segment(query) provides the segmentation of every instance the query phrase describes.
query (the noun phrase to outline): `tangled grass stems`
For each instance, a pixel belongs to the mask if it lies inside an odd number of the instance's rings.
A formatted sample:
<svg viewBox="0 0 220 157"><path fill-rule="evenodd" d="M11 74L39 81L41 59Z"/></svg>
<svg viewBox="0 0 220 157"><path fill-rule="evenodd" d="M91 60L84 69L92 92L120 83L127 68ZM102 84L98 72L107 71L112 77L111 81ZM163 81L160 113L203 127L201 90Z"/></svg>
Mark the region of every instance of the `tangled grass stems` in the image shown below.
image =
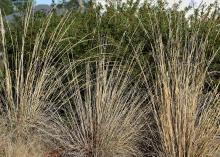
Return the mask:
<svg viewBox="0 0 220 157"><path fill-rule="evenodd" d="M4 66L3 70L4 72L4 77L1 82L2 88L0 96L1 100L1 111L0 116L5 125L1 126L1 135L4 135L5 140L3 156L13 157L17 154L19 157L24 156L39 156L44 153L38 151L34 151L35 148L43 146L45 141L42 134L39 132L39 128L44 129L39 125L43 123L49 125L48 121L53 118L54 112L56 112L61 104L59 103L59 99L62 99L62 91L63 85L61 82L63 77L68 69L56 67L58 63L57 56L65 54L74 45L69 45L61 49L61 44L65 39L65 34L69 27L69 26L65 24L69 17L68 13L64 16L51 34L51 36L47 42L46 48L42 46L45 41L45 35L53 15L51 12L42 25L42 28L36 36L32 52L26 52L25 44L28 37L27 34L31 18L32 18L32 8L29 7L24 18L23 31L20 45L17 45L18 41L14 41L12 46L18 47L14 53L12 59L9 58L8 51L6 48L5 25L2 15L0 11L1 46L3 49L3 57L2 61ZM32 147L32 143L36 144L37 145ZM20 156L18 155L20 150Z"/></svg>
<svg viewBox="0 0 220 157"><path fill-rule="evenodd" d="M153 12L154 16L151 16L151 21L150 26L152 27L151 32L153 34L152 51L155 64L154 79L153 83L149 85L148 75L144 69L146 63L142 62L137 56L137 60L142 70L147 87L146 86L147 95L150 95L150 99L154 112L154 118L157 125L157 130L153 133L158 133L160 143L155 143L154 147L158 157L187 157L210 156L217 156L217 153L220 147L220 142L217 138L220 132L220 126L219 122L220 112L220 97L218 89L219 84L215 85L212 89L207 88L207 80L209 72L209 67L218 50L207 53L210 31L212 28L203 36L199 34L201 30L201 23L198 24L196 28L192 28L190 31L182 27L182 15L177 15L176 17L172 17L170 12L166 12L165 15L169 25L169 29L167 33L167 41L163 40L162 28L160 26L157 12Z"/></svg>
<svg viewBox="0 0 220 157"><path fill-rule="evenodd" d="M85 63L85 71L80 76L73 68L71 73L72 77L69 80L69 85L66 91L68 102L63 106L65 111L57 116L56 122L52 130L53 131L52 135L56 135L55 137L60 144L66 148L67 153L73 156L84 157L88 157L92 156L96 157L139 156L143 155L137 146L142 140L142 134L144 130L144 126L145 122L144 118L146 110L143 105L147 98L143 96L139 87L140 83L138 80L136 82L132 81L130 75L133 69L131 68L125 68L119 63L113 60L113 62L103 59L103 60L90 63Z"/></svg>

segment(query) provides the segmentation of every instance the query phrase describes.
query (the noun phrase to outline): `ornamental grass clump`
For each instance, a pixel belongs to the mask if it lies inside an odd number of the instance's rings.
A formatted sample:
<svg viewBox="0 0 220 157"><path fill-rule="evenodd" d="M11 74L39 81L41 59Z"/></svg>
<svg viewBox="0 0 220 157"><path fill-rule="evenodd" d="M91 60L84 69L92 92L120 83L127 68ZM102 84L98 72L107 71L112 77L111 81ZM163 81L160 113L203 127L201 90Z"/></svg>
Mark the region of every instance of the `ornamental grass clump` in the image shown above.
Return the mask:
<svg viewBox="0 0 220 157"><path fill-rule="evenodd" d="M122 62L110 61L107 59L102 59L101 61L89 62L85 63L79 73L74 67L72 70L68 80L69 84L66 89L66 96L68 101L63 106L63 111L58 115L56 120L52 129L52 133L60 144L66 148L66 153L72 156L85 157L117 157L141 156L143 155L139 149L139 145L142 140L144 130L146 109L143 105L146 100L146 98L140 88L140 79L135 80L130 77L133 69L132 66L128 67L124 66Z"/></svg>
<svg viewBox="0 0 220 157"><path fill-rule="evenodd" d="M209 36L212 29L216 29L216 26L213 24L206 33L201 33L202 29L202 23L196 23L199 21L189 21L190 25L183 27L184 24L183 19L184 15L178 14L175 16L171 16L172 12L163 12L168 25L168 29L167 34L163 34L160 25L160 21L158 17L159 12L154 11L151 17L151 33L153 34L152 51L152 55L155 63L152 72L152 78L151 82L147 77L149 73L145 73L144 64L147 65L139 59L137 59L140 66L145 77L147 95L149 95L153 110L157 128L154 132L160 141L154 144L154 149L157 155L163 157L188 157L217 156L217 153L220 147L219 135L220 131L220 102L219 83L210 86L211 82L210 77L210 64L218 52L218 50L207 51L210 45Z"/></svg>
<svg viewBox="0 0 220 157"><path fill-rule="evenodd" d="M10 29L4 21L0 11L0 25L2 56L2 61L3 65L1 68L3 75L1 82L0 105L0 117L3 122L1 126L1 133L0 137L4 139L1 142L1 156L13 157L17 156L21 157L32 156L42 156L43 152L40 148L44 146L46 142L50 141L45 134L42 134L42 123L49 125L48 121L52 120L54 113L59 108L58 98L60 94L62 76L65 72L64 67L61 71L60 67L54 68L57 66L58 62L57 56L66 52L70 47L67 46L62 49L61 45L68 27L64 24L68 18L67 13L53 30L49 39L45 41L45 35L50 24L52 13L46 18L42 24L42 28L35 38L31 53L26 51L26 41L29 37L28 34L29 26L34 17L32 14L32 9L30 6L27 10L23 18L23 31L19 41L11 37L12 42L11 49L14 53L10 54L7 48L6 34L11 34ZM43 42L47 42L47 44L43 46Z"/></svg>

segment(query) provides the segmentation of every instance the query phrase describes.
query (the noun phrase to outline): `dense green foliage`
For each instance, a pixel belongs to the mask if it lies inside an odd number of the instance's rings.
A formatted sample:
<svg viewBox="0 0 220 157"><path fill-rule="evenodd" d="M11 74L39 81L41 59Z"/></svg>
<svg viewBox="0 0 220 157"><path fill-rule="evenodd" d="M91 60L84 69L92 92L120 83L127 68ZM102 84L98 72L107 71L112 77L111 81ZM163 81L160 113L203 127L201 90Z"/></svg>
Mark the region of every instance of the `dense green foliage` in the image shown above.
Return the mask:
<svg viewBox="0 0 220 157"><path fill-rule="evenodd" d="M0 3L0 9L1 9L6 13L4 14L8 14L12 13L13 9L13 7L11 1L12 0L1 0Z"/></svg>

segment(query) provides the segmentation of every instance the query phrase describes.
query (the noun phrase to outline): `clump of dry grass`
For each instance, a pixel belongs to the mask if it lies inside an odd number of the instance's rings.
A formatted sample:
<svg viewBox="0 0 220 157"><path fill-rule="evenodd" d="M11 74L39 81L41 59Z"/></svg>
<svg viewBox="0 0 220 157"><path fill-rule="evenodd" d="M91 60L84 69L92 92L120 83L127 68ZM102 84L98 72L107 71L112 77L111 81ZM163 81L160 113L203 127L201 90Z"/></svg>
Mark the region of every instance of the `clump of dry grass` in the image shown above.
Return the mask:
<svg viewBox="0 0 220 157"><path fill-rule="evenodd" d="M158 129L154 133L159 133L160 142L155 144L155 151L157 152L157 156L170 157L181 157L188 156L192 157L211 156L215 156L220 147L220 142L216 139L220 132L220 126L219 122L220 112L220 95L218 91L218 84L211 89L206 88L207 83L207 79L209 75L209 67L217 51L209 52L209 57L207 57L208 40L209 32L202 36L198 33L201 31L200 24L191 31L181 28L182 20L181 14L174 18L171 18L171 13L167 12L166 16L169 26L169 30L167 33L168 41L163 40L163 36L159 22L159 20L156 12L154 12L150 24L152 26L151 33L153 34L152 53L154 58L155 66L154 79L153 84L149 84L147 76L149 74L144 73L144 65L138 58L138 61L142 69L147 87L146 89L150 99L154 112L154 116Z"/></svg>
<svg viewBox="0 0 220 157"><path fill-rule="evenodd" d="M72 77L68 80L69 84L66 89L67 103L64 105L65 111L57 116L56 127L53 127L53 135L66 150L66 153L72 156L84 157L88 157L92 156L97 157L116 157L143 156L137 145L142 141L142 133L144 129L143 127L145 122L144 119L145 110L142 106L146 99L143 95L139 88L140 81L132 82L130 75L132 71L131 67L127 69L115 61L112 62L103 60L92 63L86 63L85 67L85 71L81 72L82 74L76 72L76 69L72 69Z"/></svg>
<svg viewBox="0 0 220 157"><path fill-rule="evenodd" d="M48 124L48 121L52 118L53 114L57 109L60 103L57 103L59 94L60 82L65 71L58 68L55 69L56 59L61 53L65 53L71 46L63 49L60 48L60 43L65 40L64 37L68 27L64 24L68 17L66 14L52 33L50 38L47 42L47 47L42 46L45 41L45 34L50 23L52 15L51 13L42 25L42 29L37 34L32 52L26 52L25 48L25 44L28 37L27 34L32 15L32 8L30 7L27 11L24 20L23 27L24 27L21 45L17 45L16 40L13 46L18 46L17 51L13 54L13 56L9 63L8 49L6 49L5 24L0 11L0 21L1 45L3 52L3 58L1 61L3 64L4 77L1 82L2 88L0 95L1 102L1 110L0 115L2 118L5 125L1 125L1 130L5 129L1 134L5 140L3 147L4 156L13 157L17 156L21 157L32 156L42 156L40 149L48 139L42 138L42 132L39 131L44 129L41 127L42 123Z"/></svg>
<svg viewBox="0 0 220 157"><path fill-rule="evenodd" d="M35 135L26 137L29 139L23 139L23 137L19 138L20 137L16 137L16 139L13 139L8 135L10 137L4 136L4 139L1 139L0 154L0 156L5 157L31 157L29 156L36 157L44 157L47 150L45 150L44 144L42 139L39 139L39 136L35 136Z"/></svg>

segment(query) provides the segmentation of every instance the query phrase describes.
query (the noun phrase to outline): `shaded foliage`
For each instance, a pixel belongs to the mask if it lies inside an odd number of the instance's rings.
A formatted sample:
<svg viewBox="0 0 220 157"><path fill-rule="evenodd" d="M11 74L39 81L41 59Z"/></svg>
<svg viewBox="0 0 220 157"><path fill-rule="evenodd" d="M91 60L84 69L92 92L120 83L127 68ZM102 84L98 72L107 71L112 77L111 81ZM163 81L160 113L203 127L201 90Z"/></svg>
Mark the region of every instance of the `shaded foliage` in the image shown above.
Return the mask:
<svg viewBox="0 0 220 157"><path fill-rule="evenodd" d="M11 1L12 0L1 0L0 3L0 9L2 9L5 13L6 15L12 13L13 9L13 7Z"/></svg>

